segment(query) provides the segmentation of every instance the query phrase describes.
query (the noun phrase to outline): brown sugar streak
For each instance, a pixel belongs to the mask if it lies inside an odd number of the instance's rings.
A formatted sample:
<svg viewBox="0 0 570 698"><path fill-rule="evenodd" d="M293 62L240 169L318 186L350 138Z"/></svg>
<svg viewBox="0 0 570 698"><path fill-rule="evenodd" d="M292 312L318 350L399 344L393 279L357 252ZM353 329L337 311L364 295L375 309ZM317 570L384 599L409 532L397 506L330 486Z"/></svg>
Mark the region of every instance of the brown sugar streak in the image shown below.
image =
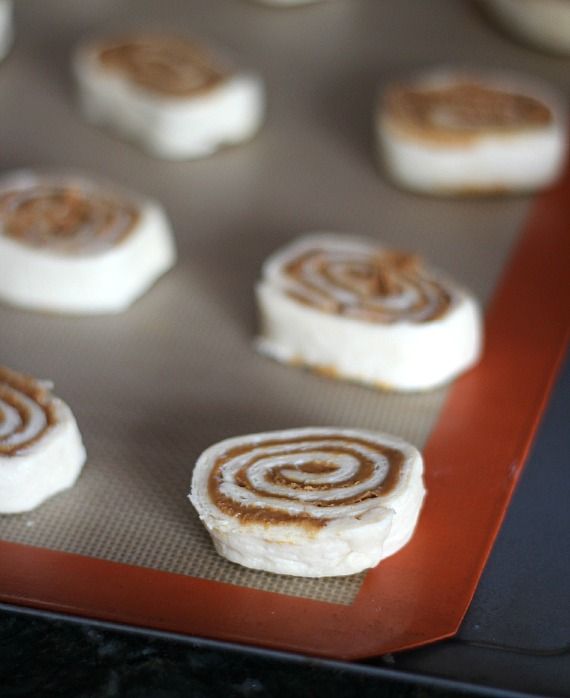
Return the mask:
<svg viewBox="0 0 570 698"><path fill-rule="evenodd" d="M178 37L156 35L127 37L100 47L98 55L100 63L107 69L120 72L128 77L132 82L151 91L175 97L189 97L204 93L217 86L227 78L227 71L214 63L206 50L191 42Z"/></svg>
<svg viewBox="0 0 570 698"><path fill-rule="evenodd" d="M140 215L135 207L125 203L102 198L94 193L87 193L75 186L58 186L54 187L38 185L34 188L9 190L0 195L0 217L5 235L21 242L38 247L64 246L67 251L73 250L74 239L91 227L91 237L102 239L113 229L117 218L122 214L125 218L125 222L113 244L118 244L131 233L139 219ZM84 240L77 243L77 247L90 243Z"/></svg>
<svg viewBox="0 0 570 698"><path fill-rule="evenodd" d="M341 282L338 275L331 276L325 251L315 249L303 254L289 262L284 269L284 273L296 282L297 288L287 290L287 295L299 302L329 313L343 315L356 319L387 324L403 320L411 320L412 315L433 303L433 310L416 322L427 322L437 320L448 311L453 301L452 297L435 279L431 279L424 273L422 259L416 255L397 251L388 251L371 254L369 259L354 261L347 259ZM319 274L332 286L348 291L358 297L358 303L347 305L322 289L313 285L304 273L305 265L322 256L318 270ZM398 293L403 284L413 285L419 296L416 304L398 312L383 311L371 304L375 301L382 300ZM306 289L310 293L306 295L302 291Z"/></svg>
<svg viewBox="0 0 570 698"><path fill-rule="evenodd" d="M385 478L381 484L370 490L344 499L311 502L312 505L325 508L335 506L348 506L367 499L385 495L394 489L399 481L404 460L404 455L400 450L353 437L326 435L316 435L289 440L272 440L231 449L217 460L209 476L208 489L211 501L225 514L239 519L241 523L284 524L297 524L313 530L324 527L331 519L317 518L306 513L292 514L276 508L242 505L221 493L219 487L222 481L222 468L228 461L246 454L254 448L280 446L303 445L308 443L325 441L329 442L340 441L338 445L319 446L319 451L335 455L346 453L359 459L360 466L354 478L343 482L341 486L348 487L371 478L374 468L373 460L350 448L351 443L372 449L387 459L389 467ZM291 497L283 496L275 497L281 501L286 500L298 501L293 494L296 490L315 491L325 491L335 488L339 488L340 484L313 483L308 485L300 482L292 482L282 474L284 470L294 466L288 465L269 470L266 479L273 484L287 485L292 491ZM259 454L248 461L236 474L236 483L250 492L265 497L272 497L266 493L255 488L248 480L247 470L265 455ZM298 470L310 474L334 472L335 466L326 462L321 461L304 465ZM286 453L292 460L306 451L301 449Z"/></svg>
<svg viewBox="0 0 570 698"><path fill-rule="evenodd" d="M13 446L5 446L0 438L0 456L11 456L32 445L42 438L47 431L57 423L56 409L49 391L33 378L15 372L0 365L0 401L6 403L19 412L24 427L30 417L26 406L20 403L15 399L12 391L21 392L35 402L43 410L46 417L46 426L36 435L24 443Z"/></svg>
<svg viewBox="0 0 570 698"><path fill-rule="evenodd" d="M420 88L414 89L399 85L393 86L387 90L383 103L383 111L389 122L390 127L415 137L445 144L468 145L485 134L501 135L548 126L553 120L552 112L545 104L533 97L490 88L474 82L466 82L436 89ZM433 115L444 109L453 117L453 124L438 124Z"/></svg>

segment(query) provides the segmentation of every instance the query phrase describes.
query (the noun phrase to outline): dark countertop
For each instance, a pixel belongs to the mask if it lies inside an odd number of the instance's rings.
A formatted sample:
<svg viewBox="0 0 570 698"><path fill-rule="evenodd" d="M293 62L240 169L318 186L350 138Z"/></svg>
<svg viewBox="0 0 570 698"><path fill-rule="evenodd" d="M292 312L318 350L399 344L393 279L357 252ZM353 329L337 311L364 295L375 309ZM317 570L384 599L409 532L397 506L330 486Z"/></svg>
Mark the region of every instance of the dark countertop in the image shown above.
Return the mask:
<svg viewBox="0 0 570 698"><path fill-rule="evenodd" d="M75 623L8 612L3 612L0 618L0 682L3 698L22 696L73 696L77 698L116 696L123 698L150 696L164 698L173 696L262 698L267 696L340 696L365 698L379 695L408 697L449 696L463 695L451 689L430 689L377 676L364 668L360 675L360 668L298 658L252 652L196 642L133 634L94 626L88 623Z"/></svg>
<svg viewBox="0 0 570 698"><path fill-rule="evenodd" d="M162 697L187 696L260 698L287 695L298 697L333 696L391 696L414 697L476 695L513 695L510 690L537 696L570 696L570 605L568 601L567 567L570 556L567 465L570 461L570 435L567 404L570 394L570 359L562 370L532 452L471 607L457 638L417 650L355 664L325 661L186 638L107 627L98 623L68 620L5 607L0 610L0 695L4 698L23 696L126 697Z"/></svg>
<svg viewBox="0 0 570 698"><path fill-rule="evenodd" d="M499 696L502 692L481 690L474 693L450 681L407 676L395 670L362 664L349 664L230 646L196 639L184 639L115 629L87 622L76 622L54 618L39 617L32 613L3 609L0 618L0 681L2 698L25 696L119 697L123 698L188 696L210 698L258 698L291 695L298 697L335 696L362 698L382 696L408 698L452 697L467 695ZM387 658L387 666L394 661Z"/></svg>

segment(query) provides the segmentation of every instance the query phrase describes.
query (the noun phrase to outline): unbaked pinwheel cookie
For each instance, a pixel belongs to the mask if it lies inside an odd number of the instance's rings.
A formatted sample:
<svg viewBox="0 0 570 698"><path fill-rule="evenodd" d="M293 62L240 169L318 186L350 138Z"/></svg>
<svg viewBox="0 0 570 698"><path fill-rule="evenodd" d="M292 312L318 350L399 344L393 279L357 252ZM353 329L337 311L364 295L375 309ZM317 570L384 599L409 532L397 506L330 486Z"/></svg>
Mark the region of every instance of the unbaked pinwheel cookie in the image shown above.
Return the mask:
<svg viewBox="0 0 570 698"><path fill-rule="evenodd" d="M77 314L115 313L125 310L174 264L176 255L174 242L169 223L162 209L157 203L131 194L121 193L113 186L72 175L18 172L0 179L0 300L9 304L40 311Z"/></svg>
<svg viewBox="0 0 570 698"><path fill-rule="evenodd" d="M260 127L264 113L264 92L262 80L254 73L237 68L232 62L205 46L177 36L157 34L138 34L84 43L76 52L73 66L79 90L80 105L85 116L92 123L106 127L138 145L153 155L169 159L191 159L206 156L226 145L235 144L250 139Z"/></svg>
<svg viewBox="0 0 570 698"><path fill-rule="evenodd" d="M559 53L570 54L570 3L566 0L485 0L485 4L501 22L504 27L513 34L540 48Z"/></svg>
<svg viewBox="0 0 570 698"><path fill-rule="evenodd" d="M0 0L0 59L4 58L11 48L13 40L13 5L12 0Z"/></svg>
<svg viewBox="0 0 570 698"><path fill-rule="evenodd" d="M256 344L260 352L285 363L310 367L327 375L361 382L386 389L405 391L428 390L446 382L472 366L479 359L482 330L478 304L471 294L412 254L385 249L374 241L354 236L323 233L304 236L277 252L265 262L257 292L261 328Z"/></svg>
<svg viewBox="0 0 570 698"><path fill-rule="evenodd" d="M12 514L31 510L53 495L72 486L80 474L86 455L75 419L69 407L51 393L52 383L35 379L0 366L0 514Z"/></svg>
<svg viewBox="0 0 570 698"><path fill-rule="evenodd" d="M560 175L567 152L567 128L565 114L557 97L545 86L517 76L504 74L470 74L448 70L439 70L387 88L381 98L376 117L376 131L379 154L389 177L398 185L418 192L435 195L492 194L532 191L552 184Z"/></svg>
<svg viewBox="0 0 570 698"><path fill-rule="evenodd" d="M194 469L190 498L220 555L245 566L276 573L312 577L349 575L374 566L403 547L413 534L424 497L422 456L414 447L395 437L356 429L304 428L248 435L223 441L207 449L200 457Z"/></svg>

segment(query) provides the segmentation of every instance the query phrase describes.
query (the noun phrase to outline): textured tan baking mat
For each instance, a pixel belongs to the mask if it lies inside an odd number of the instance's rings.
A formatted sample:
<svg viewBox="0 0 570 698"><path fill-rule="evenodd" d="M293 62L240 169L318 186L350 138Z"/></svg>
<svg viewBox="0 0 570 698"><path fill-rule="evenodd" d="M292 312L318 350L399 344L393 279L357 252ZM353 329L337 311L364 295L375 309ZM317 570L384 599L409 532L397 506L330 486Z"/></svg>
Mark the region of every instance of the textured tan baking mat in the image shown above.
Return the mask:
<svg viewBox="0 0 570 698"><path fill-rule="evenodd" d="M524 68L526 57L492 34L470 4L444 0L380 3L376 0L331 3L283 13L237 0L197 0L187 4L146 0L90 2L28 0L17 7L18 39L11 56L0 68L0 141L3 170L24 166L72 167L103 176L162 200L172 219L180 248L180 264L124 316L104 318L57 318L0 307L0 363L56 381L56 392L74 408L90 457L77 486L27 515L0 517L0 539L340 604L351 604L364 577L312 580L275 576L242 568L217 557L187 498L193 464L201 451L215 441L238 434L308 425L356 426L395 433L422 447L435 422L446 392L409 396L388 395L284 367L256 355L250 346L255 326L252 288L263 258L302 231L330 229L371 235L387 244L421 252L488 301L527 210L526 199L445 201L413 197L390 187L377 174L372 156L369 123L376 86L397 71L439 61L473 61L484 44L485 63ZM263 71L269 86L268 123L256 141L200 162L175 164L156 161L82 123L76 111L68 71L68 54L79 37L137 25L174 27L217 40ZM543 60L534 71L560 84L568 78L555 61ZM435 35L445 37L445 56Z"/></svg>

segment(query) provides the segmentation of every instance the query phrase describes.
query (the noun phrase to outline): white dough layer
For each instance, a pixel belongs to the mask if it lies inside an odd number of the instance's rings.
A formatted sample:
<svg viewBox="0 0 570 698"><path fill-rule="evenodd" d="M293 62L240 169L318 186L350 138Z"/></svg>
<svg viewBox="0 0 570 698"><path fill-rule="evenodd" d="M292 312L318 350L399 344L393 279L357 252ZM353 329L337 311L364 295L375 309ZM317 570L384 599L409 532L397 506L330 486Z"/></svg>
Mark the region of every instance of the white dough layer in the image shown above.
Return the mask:
<svg viewBox="0 0 570 698"><path fill-rule="evenodd" d="M509 30L514 34L541 48L566 54L570 53L570 3L566 0L486 0L487 5L501 21L505 28Z"/></svg>
<svg viewBox="0 0 570 698"><path fill-rule="evenodd" d="M394 390L405 391L427 390L447 382L473 365L479 358L482 340L480 312L477 302L470 294L431 269L428 275L453 297L449 308L435 319L405 318L408 311L425 291L414 288L413 280L403 292L365 300L380 305L385 302L387 310L394 315L390 323L358 318L359 298L346 297L347 308L354 304L352 315L329 312L294 297L295 287L284 272L286 265L313 249L325 250L335 265L338 259L361 260L365 267L381 250L376 243L355 237L330 234L313 234L300 239L275 254L266 261L257 291L261 327L257 347L261 352L284 363L305 365L335 376ZM344 303L345 291L332 288L326 290ZM403 317L398 319L400 309Z"/></svg>
<svg viewBox="0 0 570 698"><path fill-rule="evenodd" d="M167 159L192 159L207 156L227 145L236 144L251 139L259 129L264 117L264 87L260 77L249 71L235 71L207 91L183 96L164 94L136 83L123 73L105 68L99 60L100 45L94 43L81 46L74 55L73 68L77 83L81 109L87 120L96 125L107 127L118 135L135 143L154 156Z"/></svg>
<svg viewBox="0 0 570 698"><path fill-rule="evenodd" d="M365 430L324 428L304 428L256 434L225 440L209 448L200 456L194 470L190 498L221 556L245 566L276 573L312 577L337 576L353 574L373 566L405 545L413 534L425 494L422 457L415 448L398 438ZM216 498L221 494L230 508Z"/></svg>
<svg viewBox="0 0 570 698"><path fill-rule="evenodd" d="M496 76L473 79L487 88L524 95L538 99L552 111L552 121L541 126L504 128L475 131L464 140L456 137L455 125L449 128L449 139L423 137L421 132L412 132L400 123L385 109L381 108L376 120L377 152L388 174L393 181L404 188L427 194L459 194L519 192L531 191L551 185L561 174L567 151L567 131L563 109L556 98L543 87L518 81L514 78ZM418 91L444 88L465 82L465 76L444 71L419 78L408 86ZM454 120L452 114L445 117Z"/></svg>
<svg viewBox="0 0 570 698"><path fill-rule="evenodd" d="M25 377L0 367L0 514L12 514L32 510L53 495L72 486L81 472L86 456L81 437L74 416L66 404L49 393L51 384ZM32 381L44 394L40 403L30 394L21 388L19 382L22 378L28 382ZM45 409L48 404L55 422L48 425ZM15 404L24 409L17 410Z"/></svg>
<svg viewBox="0 0 570 698"><path fill-rule="evenodd" d="M96 314L117 313L125 310L174 264L176 257L175 245L169 222L161 206L152 201L128 194L118 194L112 185L101 185L82 177L62 175L37 175L31 172L19 172L0 179L0 199L15 192L22 206L38 192L77 191L87 204L93 202L93 220L73 231L77 244L73 251L60 249L56 233L52 244L35 245L6 234L7 213L0 207L0 300L12 305L41 311L76 314ZM112 239L115 234L119 238L122 230L110 231L108 245L105 235L100 234L104 221L97 218L97 208L102 200L106 206L109 201L116 208L119 228L127 214L120 210L135 212L131 230L121 239ZM45 207L45 219L37 212L35 224L40 231L46 224L51 212ZM34 237L33 224L28 232Z"/></svg>
<svg viewBox="0 0 570 698"><path fill-rule="evenodd" d="M13 5L12 0L0 0L0 59L4 58L11 48L13 41Z"/></svg>

